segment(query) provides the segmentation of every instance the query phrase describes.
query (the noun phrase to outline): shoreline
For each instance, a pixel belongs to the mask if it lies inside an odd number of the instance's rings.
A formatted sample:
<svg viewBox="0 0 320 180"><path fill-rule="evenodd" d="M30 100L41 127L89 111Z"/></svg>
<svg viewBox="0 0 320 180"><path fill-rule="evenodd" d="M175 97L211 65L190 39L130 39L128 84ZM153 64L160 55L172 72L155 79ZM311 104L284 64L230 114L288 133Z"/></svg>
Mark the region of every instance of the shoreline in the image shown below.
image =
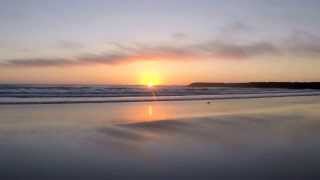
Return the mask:
<svg viewBox="0 0 320 180"><path fill-rule="evenodd" d="M85 104L108 103L117 103L140 102L145 102L168 101L190 101L213 100L217 100L240 99L248 99L267 98L271 98L292 97L315 96L320 96L320 92L313 92L311 93L285 93L271 94L273 93L265 94L237 94L229 96L223 95L207 95L183 96L171 96L167 97L161 96L157 96L133 98L123 97L117 99L111 98L103 100L89 100L90 98L86 100L75 100L75 98L68 100L59 100L59 98L54 98L50 102L49 100L45 101L15 101L9 102L11 101L6 101L0 102L0 106L3 105L22 105L57 104ZM121 99L126 98L128 99ZM49 99L51 98L46 98ZM67 98L62 98L65 99ZM80 99L82 98L77 98Z"/></svg>
<svg viewBox="0 0 320 180"><path fill-rule="evenodd" d="M235 83L221 83L203 82L194 82L192 83L187 86L192 87L229 87L248 88L277 88L296 89L320 89L320 82L255 82Z"/></svg>

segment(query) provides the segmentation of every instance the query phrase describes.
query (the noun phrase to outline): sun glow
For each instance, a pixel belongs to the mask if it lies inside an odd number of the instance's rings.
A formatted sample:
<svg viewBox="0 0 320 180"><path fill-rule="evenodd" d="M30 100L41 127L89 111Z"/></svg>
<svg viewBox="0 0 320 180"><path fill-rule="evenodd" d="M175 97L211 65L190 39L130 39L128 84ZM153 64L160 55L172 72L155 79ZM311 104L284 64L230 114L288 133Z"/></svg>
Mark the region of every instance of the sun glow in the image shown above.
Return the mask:
<svg viewBox="0 0 320 180"><path fill-rule="evenodd" d="M148 89L149 88L153 88L154 84L153 86L153 82L152 84L151 82L147 84Z"/></svg>
<svg viewBox="0 0 320 180"><path fill-rule="evenodd" d="M143 85L148 86L146 87L151 88L160 84L161 83L160 74L154 71L145 71L141 73L140 78L140 83Z"/></svg>

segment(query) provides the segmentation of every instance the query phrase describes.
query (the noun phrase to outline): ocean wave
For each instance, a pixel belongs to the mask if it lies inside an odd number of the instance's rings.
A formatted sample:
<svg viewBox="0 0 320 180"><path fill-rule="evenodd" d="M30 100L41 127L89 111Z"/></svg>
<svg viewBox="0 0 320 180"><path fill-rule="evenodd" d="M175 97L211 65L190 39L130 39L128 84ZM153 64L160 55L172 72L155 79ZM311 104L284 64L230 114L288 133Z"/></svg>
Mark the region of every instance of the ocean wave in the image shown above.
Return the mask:
<svg viewBox="0 0 320 180"><path fill-rule="evenodd" d="M248 94L233 94L211 95L200 95L178 96L153 96L131 97L66 97L44 98L14 98L10 97L4 98L0 98L0 105L9 105L30 104L66 104L89 103L110 103L133 102L140 102L163 101L180 101L203 100L208 100L208 101L212 100L233 99L243 99L256 98L279 97L302 96L320 96L320 92L292 92L288 93L270 93Z"/></svg>

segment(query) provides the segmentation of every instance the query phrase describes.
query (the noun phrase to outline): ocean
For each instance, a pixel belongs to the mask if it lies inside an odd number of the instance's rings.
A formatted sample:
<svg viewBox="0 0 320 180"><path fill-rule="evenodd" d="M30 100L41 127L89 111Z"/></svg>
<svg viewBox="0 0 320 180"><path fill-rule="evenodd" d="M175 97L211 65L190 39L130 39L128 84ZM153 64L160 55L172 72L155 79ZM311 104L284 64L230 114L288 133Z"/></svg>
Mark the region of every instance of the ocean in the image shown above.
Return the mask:
<svg viewBox="0 0 320 180"><path fill-rule="evenodd" d="M320 90L304 89L290 89L268 88L249 88L227 87L199 87L177 86L160 86L149 88L145 86L137 85L41 85L31 84L27 85L19 84L6 85L0 85L0 104L36 104L71 103L86 103L119 102L130 102L153 101L188 100L206 100L223 99L246 98L273 97L296 96L320 95Z"/></svg>

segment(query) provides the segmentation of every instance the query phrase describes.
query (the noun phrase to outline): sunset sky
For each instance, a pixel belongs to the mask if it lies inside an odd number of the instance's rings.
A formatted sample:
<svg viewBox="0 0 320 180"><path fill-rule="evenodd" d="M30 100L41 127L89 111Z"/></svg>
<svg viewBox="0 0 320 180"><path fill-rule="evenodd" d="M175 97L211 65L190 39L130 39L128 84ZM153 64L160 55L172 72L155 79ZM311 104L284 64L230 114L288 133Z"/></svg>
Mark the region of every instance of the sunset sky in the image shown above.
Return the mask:
<svg viewBox="0 0 320 180"><path fill-rule="evenodd" d="M0 83L52 83L95 84L178 84L186 84L196 81L225 82L265 81L320 81L320 0L198 0L120 0L54 0L49 1L41 0L1 0L0 11Z"/></svg>

